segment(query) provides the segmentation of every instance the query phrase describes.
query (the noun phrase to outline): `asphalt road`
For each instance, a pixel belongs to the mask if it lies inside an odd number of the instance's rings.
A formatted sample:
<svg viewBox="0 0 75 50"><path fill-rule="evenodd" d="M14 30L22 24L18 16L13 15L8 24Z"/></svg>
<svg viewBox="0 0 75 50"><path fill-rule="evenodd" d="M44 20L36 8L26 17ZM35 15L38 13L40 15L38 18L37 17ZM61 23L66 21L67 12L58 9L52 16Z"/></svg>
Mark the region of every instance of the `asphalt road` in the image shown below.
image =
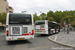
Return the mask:
<svg viewBox="0 0 75 50"><path fill-rule="evenodd" d="M51 42L48 38L50 36L47 35L38 35L36 34L34 39L30 40L17 41L9 42L9 43L5 40L5 36L4 33L0 33L0 50L75 50L73 48L69 48L55 43ZM49 35L51 36L53 35Z"/></svg>

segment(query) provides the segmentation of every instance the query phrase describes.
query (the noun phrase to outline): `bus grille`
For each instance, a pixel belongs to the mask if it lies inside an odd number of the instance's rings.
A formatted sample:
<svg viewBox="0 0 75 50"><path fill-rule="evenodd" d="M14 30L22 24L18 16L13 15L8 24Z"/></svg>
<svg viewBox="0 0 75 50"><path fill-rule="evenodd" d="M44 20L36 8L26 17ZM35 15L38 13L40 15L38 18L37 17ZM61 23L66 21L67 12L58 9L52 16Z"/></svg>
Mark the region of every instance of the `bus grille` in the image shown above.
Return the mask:
<svg viewBox="0 0 75 50"><path fill-rule="evenodd" d="M20 34L20 27L12 27L12 33L15 34Z"/></svg>
<svg viewBox="0 0 75 50"><path fill-rule="evenodd" d="M27 33L28 29L27 27L23 27L23 33Z"/></svg>

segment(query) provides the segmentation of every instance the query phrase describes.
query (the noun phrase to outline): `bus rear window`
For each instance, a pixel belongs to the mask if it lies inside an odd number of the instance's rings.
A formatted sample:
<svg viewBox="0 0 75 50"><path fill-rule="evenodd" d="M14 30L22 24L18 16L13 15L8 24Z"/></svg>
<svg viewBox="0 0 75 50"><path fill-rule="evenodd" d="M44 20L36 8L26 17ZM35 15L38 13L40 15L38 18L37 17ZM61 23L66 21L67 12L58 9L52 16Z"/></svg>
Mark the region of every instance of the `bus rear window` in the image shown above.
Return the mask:
<svg viewBox="0 0 75 50"><path fill-rule="evenodd" d="M38 25L45 24L45 21L41 20L43 21L35 21L35 25Z"/></svg>
<svg viewBox="0 0 75 50"><path fill-rule="evenodd" d="M26 25L32 24L31 14L18 14L13 13L9 14L9 24L28 24Z"/></svg>

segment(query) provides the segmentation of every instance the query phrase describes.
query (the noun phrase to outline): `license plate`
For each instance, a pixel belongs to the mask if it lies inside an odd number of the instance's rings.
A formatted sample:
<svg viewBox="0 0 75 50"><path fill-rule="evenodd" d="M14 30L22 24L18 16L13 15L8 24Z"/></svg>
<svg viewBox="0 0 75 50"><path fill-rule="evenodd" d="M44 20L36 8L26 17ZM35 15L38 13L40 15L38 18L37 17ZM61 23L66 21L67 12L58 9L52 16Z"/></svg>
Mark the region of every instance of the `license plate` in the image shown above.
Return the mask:
<svg viewBox="0 0 75 50"><path fill-rule="evenodd" d="M19 38L19 40L24 40L24 38Z"/></svg>

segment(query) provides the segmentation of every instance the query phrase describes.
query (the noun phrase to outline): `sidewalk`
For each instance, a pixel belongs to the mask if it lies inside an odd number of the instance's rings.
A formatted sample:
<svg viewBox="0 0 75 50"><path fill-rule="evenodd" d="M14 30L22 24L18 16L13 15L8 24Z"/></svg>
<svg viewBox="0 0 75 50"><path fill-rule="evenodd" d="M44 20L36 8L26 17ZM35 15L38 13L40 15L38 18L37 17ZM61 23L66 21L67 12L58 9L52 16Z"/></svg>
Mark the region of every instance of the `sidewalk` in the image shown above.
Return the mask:
<svg viewBox="0 0 75 50"><path fill-rule="evenodd" d="M63 32L59 32L58 34L50 36L49 39L53 41L63 45L67 45L70 46L75 47L75 32L69 32L69 33L68 35L66 31L65 33Z"/></svg>

